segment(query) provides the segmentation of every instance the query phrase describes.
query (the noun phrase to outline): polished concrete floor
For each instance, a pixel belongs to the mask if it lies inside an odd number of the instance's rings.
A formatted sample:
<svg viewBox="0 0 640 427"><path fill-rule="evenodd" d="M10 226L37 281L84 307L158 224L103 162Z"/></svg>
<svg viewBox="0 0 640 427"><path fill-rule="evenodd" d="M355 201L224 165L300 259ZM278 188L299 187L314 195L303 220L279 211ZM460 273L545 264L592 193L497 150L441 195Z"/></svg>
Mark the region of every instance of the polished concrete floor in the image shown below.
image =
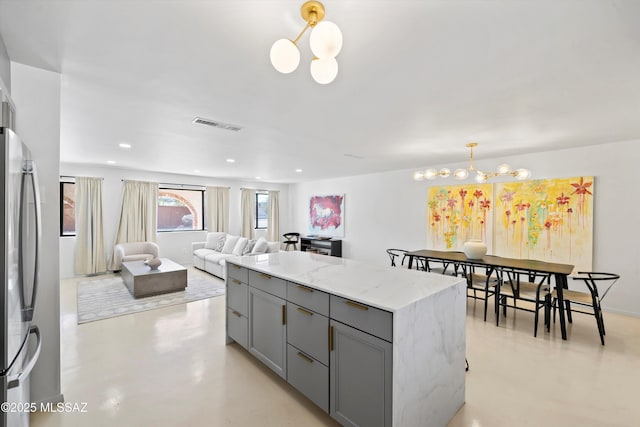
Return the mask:
<svg viewBox="0 0 640 427"><path fill-rule="evenodd" d="M37 413L32 416L32 427L58 426L336 426L331 419L237 345L224 345L224 296L80 325L76 324L76 279L61 282L62 387L66 403L87 403L85 413ZM533 315L524 311L511 315L498 328L493 321L482 322L482 303L469 300L467 318L467 354L471 369L466 375L466 402L450 423L449 427L576 426L640 426L640 404L636 387L640 384L640 319L605 312L606 346L601 346L593 317L575 314L568 341L561 341L558 324L550 333L543 331L533 338ZM190 268L189 275L207 274Z"/></svg>

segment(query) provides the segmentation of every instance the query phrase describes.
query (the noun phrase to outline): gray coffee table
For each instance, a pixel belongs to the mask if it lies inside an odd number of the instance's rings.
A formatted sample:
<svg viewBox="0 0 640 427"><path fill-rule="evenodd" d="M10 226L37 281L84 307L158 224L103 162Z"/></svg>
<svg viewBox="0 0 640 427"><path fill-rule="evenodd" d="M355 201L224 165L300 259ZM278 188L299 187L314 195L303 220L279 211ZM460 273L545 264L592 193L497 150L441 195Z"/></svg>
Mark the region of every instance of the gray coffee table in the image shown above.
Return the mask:
<svg viewBox="0 0 640 427"><path fill-rule="evenodd" d="M185 289L187 285L187 269L184 267L166 258L160 258L162 262L158 270L152 270L142 261L137 261L123 262L121 272L123 281L134 298L138 298L167 293L181 291Z"/></svg>

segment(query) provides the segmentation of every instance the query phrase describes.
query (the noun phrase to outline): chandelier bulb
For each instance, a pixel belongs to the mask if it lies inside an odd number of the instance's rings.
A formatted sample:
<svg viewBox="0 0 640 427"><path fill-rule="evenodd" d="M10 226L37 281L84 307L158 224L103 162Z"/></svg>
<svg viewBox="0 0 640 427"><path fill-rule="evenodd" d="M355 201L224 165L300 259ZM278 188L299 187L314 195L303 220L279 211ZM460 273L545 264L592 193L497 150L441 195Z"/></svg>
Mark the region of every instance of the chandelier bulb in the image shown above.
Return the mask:
<svg viewBox="0 0 640 427"><path fill-rule="evenodd" d="M531 173L528 169L520 168L515 171L515 178L519 180L524 180L528 179L531 175Z"/></svg>
<svg viewBox="0 0 640 427"><path fill-rule="evenodd" d="M440 176L444 178L446 178L450 176L451 174L451 170L447 168L442 168L439 173Z"/></svg>
<svg viewBox="0 0 640 427"><path fill-rule="evenodd" d="M498 166L497 170L498 174L505 175L505 174L509 174L511 171L511 169L509 165L507 164L502 164Z"/></svg>
<svg viewBox="0 0 640 427"><path fill-rule="evenodd" d="M413 176L413 179L416 181L423 181L425 178L425 173L421 171L416 171Z"/></svg>
<svg viewBox="0 0 640 427"><path fill-rule="evenodd" d="M313 78L317 83L322 84L327 84L332 82L336 78L338 71L338 64L335 58L324 59L314 58L311 62L310 71Z"/></svg>
<svg viewBox="0 0 640 427"><path fill-rule="evenodd" d="M296 70L300 61L300 52L295 43L288 39L280 39L273 44L270 53L270 60L275 69L280 72L286 74L290 73Z"/></svg>
<svg viewBox="0 0 640 427"><path fill-rule="evenodd" d="M458 180L462 180L466 179L469 175L469 171L466 169L456 169L454 172L454 178Z"/></svg>
<svg viewBox="0 0 640 427"><path fill-rule="evenodd" d="M341 31L335 23L327 21L323 21L315 25L310 36L310 46L311 50L316 57L323 59L335 58L339 54L342 47L343 40Z"/></svg>
<svg viewBox="0 0 640 427"><path fill-rule="evenodd" d="M435 179L438 175L438 171L434 169L426 169L424 173L425 178L431 180Z"/></svg>

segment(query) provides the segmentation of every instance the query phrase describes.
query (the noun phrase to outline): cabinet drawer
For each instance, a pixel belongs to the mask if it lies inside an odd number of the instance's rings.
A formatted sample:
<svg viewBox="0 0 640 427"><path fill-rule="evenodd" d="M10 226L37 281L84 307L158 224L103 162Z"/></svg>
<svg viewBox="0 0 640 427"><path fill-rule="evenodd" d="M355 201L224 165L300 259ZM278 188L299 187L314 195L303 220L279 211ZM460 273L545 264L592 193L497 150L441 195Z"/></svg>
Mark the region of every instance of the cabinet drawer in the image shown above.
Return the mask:
<svg viewBox="0 0 640 427"><path fill-rule="evenodd" d="M263 273L251 270L249 272L249 285L281 298L286 298L286 281Z"/></svg>
<svg viewBox="0 0 640 427"><path fill-rule="evenodd" d="M248 319L236 311L232 309L228 309L227 314L227 330L228 336L238 343L240 345L246 349L248 349Z"/></svg>
<svg viewBox="0 0 640 427"><path fill-rule="evenodd" d="M311 310L316 312L325 316L329 316L329 294L305 286L290 282L287 282L287 300Z"/></svg>
<svg viewBox="0 0 640 427"><path fill-rule="evenodd" d="M331 294L330 305L330 317L343 323L366 332L390 342L392 341L392 313L343 298Z"/></svg>
<svg viewBox="0 0 640 427"><path fill-rule="evenodd" d="M235 264L226 262L226 266L227 272L227 277L230 278L236 279L244 283L248 283L248 270Z"/></svg>
<svg viewBox="0 0 640 427"><path fill-rule="evenodd" d="M227 307L236 311L245 316L248 316L248 285L237 279L227 278L227 293L228 297L227 302Z"/></svg>
<svg viewBox="0 0 640 427"><path fill-rule="evenodd" d="M329 374L328 367L315 360L308 355L293 346L288 345L287 366L288 382L326 412L329 410Z"/></svg>
<svg viewBox="0 0 640 427"><path fill-rule="evenodd" d="M289 302L287 304L287 341L299 349L326 365L328 364L328 338L328 318L312 311Z"/></svg>

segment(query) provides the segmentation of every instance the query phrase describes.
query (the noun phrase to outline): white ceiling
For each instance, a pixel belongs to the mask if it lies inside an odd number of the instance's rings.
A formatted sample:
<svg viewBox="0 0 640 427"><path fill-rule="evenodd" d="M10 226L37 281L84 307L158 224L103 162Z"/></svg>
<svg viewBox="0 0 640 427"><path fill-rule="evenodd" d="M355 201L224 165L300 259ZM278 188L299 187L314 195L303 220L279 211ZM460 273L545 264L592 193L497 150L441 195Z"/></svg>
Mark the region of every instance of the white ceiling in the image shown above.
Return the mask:
<svg viewBox="0 0 640 427"><path fill-rule="evenodd" d="M280 37L294 38L305 25L298 12L303 1L83 0L0 0L0 31L12 61L62 72L61 161L102 164L114 159L119 167L214 177L289 182L419 167L467 159L466 142L478 141L477 159L627 140L640 139L640 0L505 0L391 1L355 0L325 1L326 19L337 23L345 36L337 80L325 86L314 83L307 69L311 58L307 33L300 42L302 58L299 69L288 76L276 72L269 62L269 46ZM191 124L196 115L245 127L237 133ZM128 152L117 147L122 141L134 145Z"/></svg>

